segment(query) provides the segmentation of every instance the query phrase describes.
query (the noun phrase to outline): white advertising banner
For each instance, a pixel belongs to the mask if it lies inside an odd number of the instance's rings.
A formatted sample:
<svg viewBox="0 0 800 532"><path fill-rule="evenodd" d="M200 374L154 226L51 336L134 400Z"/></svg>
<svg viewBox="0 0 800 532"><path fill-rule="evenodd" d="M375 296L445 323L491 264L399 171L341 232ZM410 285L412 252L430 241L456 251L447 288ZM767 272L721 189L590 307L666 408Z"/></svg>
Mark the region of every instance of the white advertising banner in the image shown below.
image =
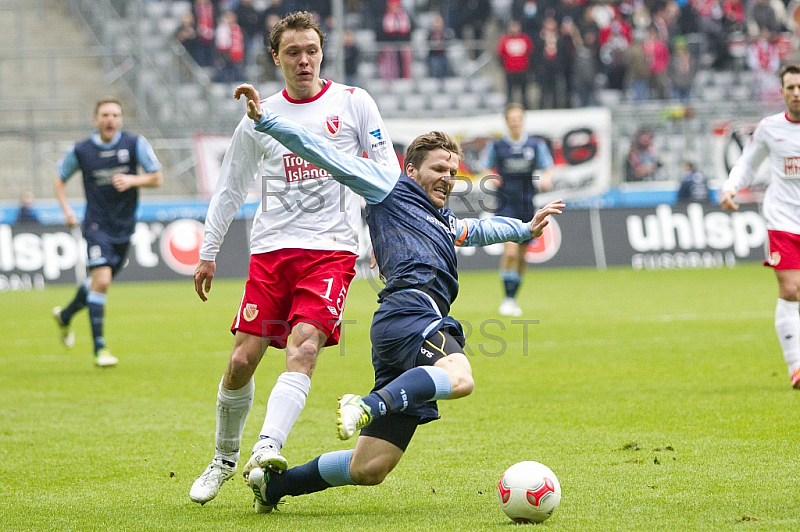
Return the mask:
<svg viewBox="0 0 800 532"><path fill-rule="evenodd" d="M527 133L541 137L548 143L554 158L554 192L537 198L537 202L545 202L557 196L564 199L601 194L608 190L611 176L611 112L605 108L586 108L578 110L526 111L525 123ZM458 138L465 152L465 158L460 173L474 182L485 175L478 162L483 150L489 142L505 134L507 130L502 113L467 118L386 120L386 125L401 159L406 147L416 136L434 130L444 131ZM225 151L230 143L229 136L199 134L194 136L194 151L198 166L198 189L205 198L210 198L216 186ZM247 201L257 200L260 194L259 182L257 179Z"/></svg>
<svg viewBox="0 0 800 532"><path fill-rule="evenodd" d="M566 199L601 194L609 189L611 177L611 111L606 108L585 108L574 110L527 111L525 117L525 129L528 134L542 137L549 144L554 160L554 192L537 196L537 203L542 204L556 197ZM435 129L454 135L461 143L466 156L460 173L474 179L485 176L478 160L487 144L507 133L504 116L500 113L464 118L399 119L386 121L386 125L397 150L403 154L406 147L417 136Z"/></svg>

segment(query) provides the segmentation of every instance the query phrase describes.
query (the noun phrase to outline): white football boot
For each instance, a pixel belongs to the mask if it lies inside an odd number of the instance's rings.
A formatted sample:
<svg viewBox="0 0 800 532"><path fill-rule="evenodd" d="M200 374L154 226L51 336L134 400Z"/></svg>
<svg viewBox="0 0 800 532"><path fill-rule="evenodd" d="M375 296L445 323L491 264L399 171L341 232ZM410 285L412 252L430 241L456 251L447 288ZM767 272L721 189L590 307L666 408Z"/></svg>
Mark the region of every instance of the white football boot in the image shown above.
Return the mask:
<svg viewBox="0 0 800 532"><path fill-rule="evenodd" d="M255 468L249 474L247 480L248 485L254 493L254 509L255 513L269 513L276 508L280 501L274 502L268 500L266 494L267 486L270 479L270 473L260 468Z"/></svg>
<svg viewBox="0 0 800 532"><path fill-rule="evenodd" d="M519 306L517 302L512 298L505 298L500 305L498 309L498 313L503 316L518 317L522 315L522 310Z"/></svg>
<svg viewBox="0 0 800 532"><path fill-rule="evenodd" d="M266 469L279 474L285 472L288 468L288 461L280 453L280 451L273 447L266 445L254 450L251 456L243 468L243 475L246 481L251 471L258 468Z"/></svg>
<svg viewBox="0 0 800 532"><path fill-rule="evenodd" d="M225 464L219 459L215 458L208 466L202 475L196 479L191 488L190 493L190 497L193 501L203 505L216 497L223 483L234 476L236 471L236 466L229 466Z"/></svg>

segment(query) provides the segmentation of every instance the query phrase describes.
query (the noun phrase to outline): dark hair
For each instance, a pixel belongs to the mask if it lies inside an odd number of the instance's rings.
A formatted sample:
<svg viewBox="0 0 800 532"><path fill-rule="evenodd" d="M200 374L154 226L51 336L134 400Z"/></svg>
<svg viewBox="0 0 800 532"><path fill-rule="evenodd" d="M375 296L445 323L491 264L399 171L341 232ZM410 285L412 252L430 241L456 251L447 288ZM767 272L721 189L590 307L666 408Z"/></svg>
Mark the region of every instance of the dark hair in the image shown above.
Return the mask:
<svg viewBox="0 0 800 532"><path fill-rule="evenodd" d="M318 34L321 48L324 43L324 35L312 14L306 11L297 11L287 15L277 22L270 32L269 40L271 51L278 55L280 43L283 33L287 30L303 30L312 29Z"/></svg>
<svg viewBox="0 0 800 532"><path fill-rule="evenodd" d="M800 64L790 64L782 67L779 73L779 77L781 81L781 85L783 86L784 78L786 74L800 74Z"/></svg>
<svg viewBox="0 0 800 532"><path fill-rule="evenodd" d="M429 153L437 149L443 149L457 156L460 162L463 158L463 153L459 142L446 133L438 131L434 131L421 135L415 138L407 148L404 163L406 166L410 164L416 169L420 168L423 162Z"/></svg>
<svg viewBox="0 0 800 532"><path fill-rule="evenodd" d="M118 105L122 111L122 106L121 102L117 98L108 96L110 97L104 97L97 101L95 108L94 115L97 115L100 107L105 104L112 103Z"/></svg>

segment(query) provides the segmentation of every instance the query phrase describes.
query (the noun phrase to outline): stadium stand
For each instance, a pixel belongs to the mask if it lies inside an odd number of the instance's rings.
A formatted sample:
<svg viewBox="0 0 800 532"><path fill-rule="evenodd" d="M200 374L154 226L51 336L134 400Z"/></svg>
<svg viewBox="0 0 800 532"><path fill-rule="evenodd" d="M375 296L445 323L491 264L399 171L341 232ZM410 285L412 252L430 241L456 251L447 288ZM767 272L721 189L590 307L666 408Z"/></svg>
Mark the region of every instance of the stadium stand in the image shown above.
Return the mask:
<svg viewBox="0 0 800 532"><path fill-rule="evenodd" d="M0 158L0 199L16 200L24 185L41 198L49 198L53 163L68 143L85 135L86 121L98 97L111 92L124 100L127 125L152 139L162 161L177 178L169 180L155 193L167 195L197 194L190 140L195 133L228 134L241 116L241 108L230 99L235 83L213 83L214 67L200 67L173 36L182 16L193 9L191 0L150 0L139 3L119 0L68 0L64 2L0 0ZM435 2L414 2L411 79L381 80L377 59L381 44L376 30L380 16L365 0L346 2L345 25L354 28L359 51L358 84L372 93L386 119L408 117L460 117L500 112L506 103L503 79L494 56L494 43L513 12L511 2L494 1L494 16L485 22L482 40L472 40L470 34L448 38L447 55L458 76L440 79L428 76L426 30L436 8L446 4ZM710 121L719 116L760 116L771 104L754 97L756 81L746 62L753 21L743 27L729 31L721 47L696 27L682 34L698 66L692 93L695 120ZM656 101L632 102L630 88L615 89L608 87L608 77L599 64L595 83L598 104L614 108L615 134L623 139L637 124L652 119L663 124L663 108L677 102ZM784 27L776 34L775 45L783 59L797 58L796 9L800 2L792 1L780 19ZM280 89L281 83L263 72L265 49L258 43L261 62L251 58L245 76L258 84L265 95ZM659 20L656 12L634 17L628 8L663 4L658 2L576 2L580 6L615 6L625 20ZM335 77L336 39L329 38L323 75ZM669 32L679 31L684 12L669 24ZM257 9L266 8L267 0L256 1ZM560 0L549 0L540 4L560 4ZM29 91L31 86L40 87L40 92Z"/></svg>

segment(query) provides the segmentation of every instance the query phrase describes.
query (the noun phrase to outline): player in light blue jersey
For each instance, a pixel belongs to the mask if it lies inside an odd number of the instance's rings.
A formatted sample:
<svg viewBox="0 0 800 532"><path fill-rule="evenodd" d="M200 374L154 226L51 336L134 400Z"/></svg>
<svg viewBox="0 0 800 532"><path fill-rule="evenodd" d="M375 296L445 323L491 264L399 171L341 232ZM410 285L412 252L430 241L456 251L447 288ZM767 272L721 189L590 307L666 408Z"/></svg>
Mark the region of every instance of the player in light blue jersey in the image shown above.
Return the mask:
<svg viewBox="0 0 800 532"><path fill-rule="evenodd" d="M516 218L526 221L531 220L534 214L534 199L538 189L548 192L552 187L553 158L544 140L526 133L524 127L525 110L520 104L513 102L506 106L505 118L509 133L488 146L482 165L488 169L494 169L497 173L491 177L497 187L496 193L497 204L493 214ZM529 242L506 242L500 264L500 275L503 285L505 296L497 312L504 316L519 316L523 313L516 299L527 265L525 257Z"/></svg>
<svg viewBox="0 0 800 532"><path fill-rule="evenodd" d="M70 327L73 316L84 308L88 309L93 339L95 364L100 367L111 367L119 362L107 349L104 338L104 316L108 288L125 263L136 221L135 217L140 187L159 187L163 182L162 167L146 137L123 131L122 106L116 98L104 98L97 102L93 121L96 131L91 137L80 142L67 152L58 165L58 175L54 184L55 194L64 212L66 224L72 228L78 225L77 218L67 199L66 183L77 171L82 173L86 202L85 216L81 225L83 237L87 244L89 278L78 289L71 302L65 308L55 307L52 312L59 329L61 341L67 347L74 346L74 334ZM141 167L145 173L138 173Z"/></svg>
<svg viewBox="0 0 800 532"><path fill-rule="evenodd" d="M460 145L446 133L433 132L417 137L408 147L403 175L370 160L341 153L327 141L289 120L261 109L257 91L248 84L237 88L235 97L246 96L249 117L256 122L255 130L272 136L298 156L328 171L334 178L364 197L367 203L367 219L377 264L387 285L379 294L380 306L373 318L371 333L375 387L366 397L348 393L339 400L338 421L340 439L347 439L362 430L355 449L324 454L279 476L260 469L252 470L247 480L255 495L255 510L260 513L271 511L283 496L310 493L341 485L374 485L380 483L401 459L418 425L438 419L437 400L460 398L470 394L474 386L470 364L463 352L465 340L460 324L447 314L458 293L458 282L455 246L479 246L508 241L520 241L541 235L550 214L560 214L564 204L559 200L550 203L535 214L530 224L510 218L460 219L446 206L462 156Z"/></svg>

